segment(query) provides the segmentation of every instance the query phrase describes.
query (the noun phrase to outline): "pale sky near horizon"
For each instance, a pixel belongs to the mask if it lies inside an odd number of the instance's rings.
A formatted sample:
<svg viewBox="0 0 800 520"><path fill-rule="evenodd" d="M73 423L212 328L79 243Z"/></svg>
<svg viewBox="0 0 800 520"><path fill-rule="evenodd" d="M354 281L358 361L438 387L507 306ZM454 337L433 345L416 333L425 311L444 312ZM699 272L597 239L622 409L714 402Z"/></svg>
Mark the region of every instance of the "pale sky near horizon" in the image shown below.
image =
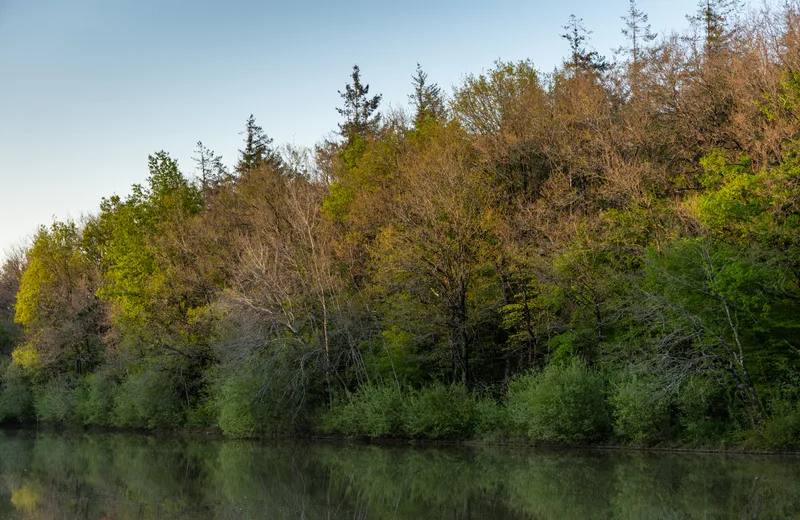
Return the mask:
<svg viewBox="0 0 800 520"><path fill-rule="evenodd" d="M624 41L620 32L629 0L563 0L556 2L509 0L410 0L391 2L297 0L293 2L230 0L224 2L163 0L0 0L0 256L42 224L97 211L101 196L127 195L131 184L146 181L148 154L164 149L177 159L183 172L193 174L191 156L198 139L221 155L229 166L235 162L245 121L251 112L275 142L311 146L336 129L340 100L337 90L342 90L356 62L373 93L383 93L383 107L406 104L416 62L448 93L466 74L486 71L497 58L508 61L530 58L539 70L551 71L567 53L567 44L559 36L570 14L575 13L593 33L591 45L607 56ZM696 0L639 0L639 7L649 14L653 30L660 33L687 28L685 14L695 10Z"/></svg>

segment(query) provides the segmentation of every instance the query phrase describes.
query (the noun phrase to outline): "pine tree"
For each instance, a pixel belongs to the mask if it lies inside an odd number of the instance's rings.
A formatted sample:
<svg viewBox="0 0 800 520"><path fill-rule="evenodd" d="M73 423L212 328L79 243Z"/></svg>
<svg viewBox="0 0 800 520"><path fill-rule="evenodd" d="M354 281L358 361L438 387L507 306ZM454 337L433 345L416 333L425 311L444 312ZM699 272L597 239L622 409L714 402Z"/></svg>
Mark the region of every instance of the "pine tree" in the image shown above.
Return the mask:
<svg viewBox="0 0 800 520"><path fill-rule="evenodd" d="M200 141L198 141L196 147L194 156L192 158L196 164L196 168L204 193L209 190L213 189L224 181L228 174L227 170L222 161L222 156L217 155Z"/></svg>
<svg viewBox="0 0 800 520"><path fill-rule="evenodd" d="M377 133L381 117L376 111L382 98L381 93L369 98L369 85L362 84L358 65L354 65L351 77L353 82L346 85L344 92L338 91L344 102L343 108L337 108L337 112L344 118L344 122L339 124L340 133L348 143L352 143L356 136L364 137Z"/></svg>
<svg viewBox="0 0 800 520"><path fill-rule="evenodd" d="M630 53L634 67L638 64L643 46L656 38L656 34L652 33L651 26L648 22L648 15L639 9L636 0L630 0L628 14L622 18L625 23L625 28L622 29L622 34L630 41L630 46L621 48L620 50Z"/></svg>
<svg viewBox="0 0 800 520"><path fill-rule="evenodd" d="M445 111L441 88L435 83L428 84L427 79L427 75L422 69L419 63L417 63L416 73L412 78L412 83L414 87L414 93L408 96L415 109L414 125L418 128L426 121L431 120L442 120Z"/></svg>
<svg viewBox="0 0 800 520"><path fill-rule="evenodd" d="M583 19L577 18L574 14L570 16L568 24L561 27L567 32L560 35L563 39L567 40L570 46L570 59L568 66L575 72L604 72L608 67L603 56L599 55L596 51L590 50L586 47L589 37L593 33L583 26Z"/></svg>
<svg viewBox="0 0 800 520"><path fill-rule="evenodd" d="M262 128L256 124L254 116L251 114L247 120L245 132L243 132L245 145L244 150L239 150L240 156L239 160L235 168L236 172L241 176L263 164L266 164L276 168L280 168L282 163L279 155L272 147L273 139L269 138Z"/></svg>
<svg viewBox="0 0 800 520"><path fill-rule="evenodd" d="M716 53L724 49L729 39L736 30L736 26L732 25L732 21L742 8L741 0L699 0L697 12L693 15L687 15L687 18L693 26L702 30L705 36L705 49L707 54Z"/></svg>

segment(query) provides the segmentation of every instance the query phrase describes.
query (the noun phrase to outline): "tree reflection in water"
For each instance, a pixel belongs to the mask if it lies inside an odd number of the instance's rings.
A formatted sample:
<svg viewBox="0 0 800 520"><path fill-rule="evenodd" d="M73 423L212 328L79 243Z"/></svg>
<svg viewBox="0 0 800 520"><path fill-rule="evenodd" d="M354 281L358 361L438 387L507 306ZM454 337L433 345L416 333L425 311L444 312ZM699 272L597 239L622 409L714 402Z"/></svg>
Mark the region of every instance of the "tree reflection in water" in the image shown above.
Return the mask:
<svg viewBox="0 0 800 520"><path fill-rule="evenodd" d="M250 518L328 520L450 519L454 520L581 519L783 519L800 516L800 461L775 457L585 452L553 452L528 449L387 447L317 443L269 443L113 434L70 434L7 432L0 434L0 518L61 519L245 519Z"/></svg>

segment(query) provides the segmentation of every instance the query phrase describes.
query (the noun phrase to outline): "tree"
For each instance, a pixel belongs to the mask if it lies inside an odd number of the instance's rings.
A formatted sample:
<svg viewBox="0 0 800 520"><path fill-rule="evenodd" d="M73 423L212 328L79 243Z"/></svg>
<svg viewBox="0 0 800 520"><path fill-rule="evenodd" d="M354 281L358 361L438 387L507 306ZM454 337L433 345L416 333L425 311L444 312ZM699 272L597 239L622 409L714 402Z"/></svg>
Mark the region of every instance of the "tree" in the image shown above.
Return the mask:
<svg viewBox="0 0 800 520"><path fill-rule="evenodd" d="M630 53L634 67L638 66L643 45L654 40L656 36L651 30L651 26L648 22L648 15L639 9L636 0L630 0L630 2L627 16L622 17L625 23L625 28L622 29L622 34L630 41L629 46L620 49Z"/></svg>
<svg viewBox="0 0 800 520"><path fill-rule="evenodd" d="M603 57L593 50L588 50L586 45L592 32L586 29L583 25L583 19L577 18L574 14L570 16L568 24L561 27L566 31L559 36L568 41L570 48L570 58L568 64L574 73L583 72L591 72L596 73L605 71L608 67Z"/></svg>
<svg viewBox="0 0 800 520"><path fill-rule="evenodd" d="M180 172L177 162L164 152L158 152L149 157L149 175L147 186L135 185L131 194L124 201L115 196L101 202L101 214L89 225L86 233L101 261L105 281L98 294L111 304L115 336L122 342L141 352L170 350L179 355L174 349L185 346L182 340L188 336L184 327L191 324L190 318L198 307L208 302L177 282L183 279L179 271L193 269L194 254L186 250L187 234L191 217L199 212L202 205L201 193Z"/></svg>
<svg viewBox="0 0 800 520"><path fill-rule="evenodd" d="M697 13L686 17L693 26L702 30L704 34L705 49L707 54L714 54L724 49L737 26L731 26L732 18L741 10L741 0L699 0Z"/></svg>
<svg viewBox="0 0 800 520"><path fill-rule="evenodd" d="M356 137L366 138L376 133L382 116L376 112L382 98L381 93L369 98L369 85L361 82L359 65L354 65L351 77L352 83L346 84L344 92L338 91L344 102L344 107L335 109L344 118L344 122L339 124L340 133L348 145L353 143Z"/></svg>
<svg viewBox="0 0 800 520"><path fill-rule="evenodd" d="M27 264L20 281L14 320L24 328L25 345L14 350L14 360L26 369L37 370L41 368L58 373L70 372L74 367L74 373L80 375L99 360L101 336L104 330L102 305L96 294L99 284L98 268L83 251L81 232L74 222L56 222L49 228L41 227L34 238L33 243L27 255Z"/></svg>
<svg viewBox="0 0 800 520"><path fill-rule="evenodd" d="M759 387L777 379L786 368L796 363L799 351L795 344L800 327L794 318L800 307L784 270L759 263L751 252L703 238L677 240L660 254L651 251L648 258L644 297L637 303L640 322L653 324L650 343L663 381L668 385L679 385L695 376L714 371L729 374L736 387L743 406L749 411L754 424L759 425L766 414Z"/></svg>
<svg viewBox="0 0 800 520"><path fill-rule="evenodd" d="M422 69L419 63L417 63L416 73L412 78L412 82L414 89L414 94L408 96L413 105L415 111L414 122L415 127L418 128L428 120L440 121L444 116L445 109L441 89L436 83L428 83L427 78L427 74Z"/></svg>
<svg viewBox="0 0 800 520"><path fill-rule="evenodd" d="M251 114L247 120L244 135L244 150L239 150L240 156L235 169L240 176L244 175L265 163L273 167L280 168L281 164L280 156L272 147L273 139L269 138L262 128L256 124L255 117Z"/></svg>
<svg viewBox="0 0 800 520"><path fill-rule="evenodd" d="M214 154L214 151L208 148L199 140L196 145L195 153L192 158L196 165L196 170L200 179L202 190L205 195L213 191L227 178L228 174L227 170L222 161L222 156Z"/></svg>
<svg viewBox="0 0 800 520"><path fill-rule="evenodd" d="M488 250L492 242L493 207L496 203L494 189L486 175L477 164L475 152L457 126L433 128L415 144L415 150L406 157L397 173L398 195L392 204L393 222L381 230L374 253L380 284L388 294L405 294L437 311L437 317L449 347L449 362L453 382L462 382L471 388L473 381L471 362L475 341L474 321L477 307L494 304L491 298L477 302L472 299L491 256ZM427 316L427 322L435 321L433 316Z"/></svg>
<svg viewBox="0 0 800 520"><path fill-rule="evenodd" d="M0 353L9 354L20 338L20 332L14 321L16 299L25 265L25 251L21 248L12 252L0 268Z"/></svg>
<svg viewBox="0 0 800 520"><path fill-rule="evenodd" d="M547 134L544 129L552 117L547 96L538 73L530 61L508 63L497 61L493 69L477 76L468 75L461 86L456 88L452 105L453 115L472 136L473 143L482 152L486 165L492 169L511 195L522 194L527 197L537 190L546 174L545 155L541 139Z"/></svg>

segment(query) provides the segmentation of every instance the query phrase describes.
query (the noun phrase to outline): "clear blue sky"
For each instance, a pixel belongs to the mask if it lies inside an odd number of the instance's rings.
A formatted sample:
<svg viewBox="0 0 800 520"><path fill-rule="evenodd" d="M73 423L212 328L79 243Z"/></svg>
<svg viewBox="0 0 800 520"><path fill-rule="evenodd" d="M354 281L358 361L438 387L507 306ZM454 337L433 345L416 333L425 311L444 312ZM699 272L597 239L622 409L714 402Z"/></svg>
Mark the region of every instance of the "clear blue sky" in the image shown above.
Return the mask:
<svg viewBox="0 0 800 520"><path fill-rule="evenodd" d="M566 43L558 37L570 14L575 13L593 33L592 46L605 55L623 42L620 31L628 0L488 0L296 1L58 0L0 0L0 253L43 224L97 210L101 196L126 195L132 183L143 182L147 175L147 155L162 148L178 159L184 172L193 173L191 154L198 139L223 156L227 164L234 163L244 122L251 112L275 142L311 146L337 127L338 90L347 82L352 65L357 62L372 91L384 93L384 106L405 104L416 62L448 92L465 74L486 71L496 59L511 60L530 58L540 70L551 71L566 53ZM656 32L686 28L685 14L695 9L696 0L639 0Z"/></svg>

